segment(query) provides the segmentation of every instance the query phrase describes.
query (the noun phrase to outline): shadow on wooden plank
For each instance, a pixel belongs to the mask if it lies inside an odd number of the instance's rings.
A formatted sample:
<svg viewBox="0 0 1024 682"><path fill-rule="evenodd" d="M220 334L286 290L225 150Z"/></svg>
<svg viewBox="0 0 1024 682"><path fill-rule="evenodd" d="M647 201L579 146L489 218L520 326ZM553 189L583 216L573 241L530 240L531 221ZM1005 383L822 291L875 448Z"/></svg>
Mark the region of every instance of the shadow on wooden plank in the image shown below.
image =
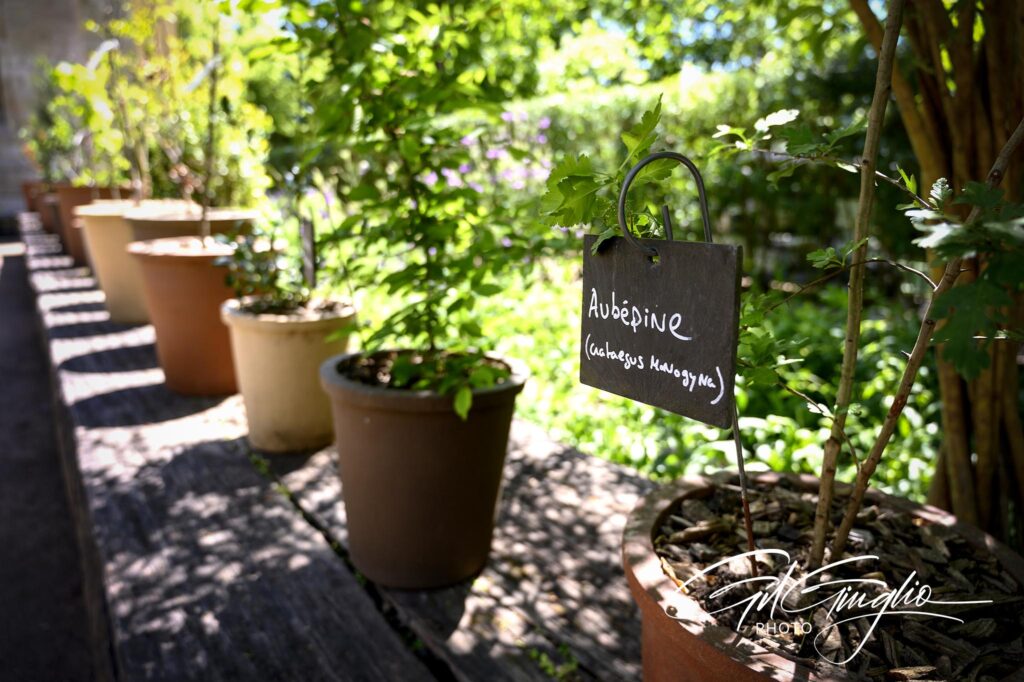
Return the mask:
<svg viewBox="0 0 1024 682"><path fill-rule="evenodd" d="M222 403L228 396L206 397L180 395L167 388L164 383L117 389L78 400L71 407L76 425L91 428L122 427L143 425L176 419L208 410Z"/></svg>
<svg viewBox="0 0 1024 682"><path fill-rule="evenodd" d="M59 364L59 369L76 372L106 372L105 366L112 364L116 365L120 371L132 371L156 368L160 366L156 354L155 347L153 343L144 345L125 348L121 347L95 351L82 355L71 357Z"/></svg>

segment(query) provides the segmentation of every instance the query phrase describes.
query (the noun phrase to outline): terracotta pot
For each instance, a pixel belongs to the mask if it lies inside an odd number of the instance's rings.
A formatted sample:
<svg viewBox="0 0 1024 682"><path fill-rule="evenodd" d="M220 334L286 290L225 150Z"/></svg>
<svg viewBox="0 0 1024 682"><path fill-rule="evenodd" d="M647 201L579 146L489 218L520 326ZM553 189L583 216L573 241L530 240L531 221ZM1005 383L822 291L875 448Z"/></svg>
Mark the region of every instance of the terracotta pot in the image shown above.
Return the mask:
<svg viewBox="0 0 1024 682"><path fill-rule="evenodd" d="M21 183L21 188L27 212L39 212L40 208L38 200L45 191L45 183L40 180L33 180L31 181L25 181Z"/></svg>
<svg viewBox="0 0 1024 682"><path fill-rule="evenodd" d="M754 682L769 679L789 682L793 680L822 681L860 678L817 673L811 668L771 652L728 627L718 624L714 617L705 612L696 600L681 592L665 574L654 551L653 538L676 503L681 499L708 496L715 483L707 477L687 477L659 488L640 500L628 519L623 538L623 562L629 587L641 611L643 672L645 682L679 680L683 670L687 680L706 681ZM974 546L994 555L1017 581L1024 583L1024 559L976 528L957 522L955 517L934 507L920 505L870 489L866 499L953 529ZM803 490L818 492L818 478L768 473L751 477L753 481L773 484L786 477ZM849 486L837 485L837 494L848 494ZM674 607L674 619L665 612Z"/></svg>
<svg viewBox="0 0 1024 682"><path fill-rule="evenodd" d="M350 557L357 568L374 582L389 587L424 589L450 585L476 574L485 564L489 554L499 488L516 394L522 390L526 374L517 370L505 384L475 392L467 421L454 414L451 397L425 391L406 391L368 385L349 378L347 372L359 354L331 357L320 368L321 383L331 399L347 523Z"/></svg>
<svg viewBox="0 0 1024 682"><path fill-rule="evenodd" d="M128 251L140 264L145 301L155 330L157 354L165 375L166 385L172 390L187 395L222 395L236 392L236 387L228 331L220 319L220 305L234 294L225 283L226 269L213 265L216 258L232 254L229 246L193 237L179 237L128 244Z"/></svg>
<svg viewBox="0 0 1024 682"><path fill-rule="evenodd" d="M39 210L40 222L44 230L49 233L59 235L59 203L56 193L52 192L45 192L37 198L36 205Z"/></svg>
<svg viewBox="0 0 1024 682"><path fill-rule="evenodd" d="M112 199L115 191L109 187L78 187L65 184L55 186L59 204L59 216L58 227L66 253L71 256L76 265L87 265L87 257L80 227L74 215L74 210L77 206L88 204L97 199ZM131 196L131 188L122 188L119 196L126 198Z"/></svg>
<svg viewBox="0 0 1024 682"><path fill-rule="evenodd" d="M149 318L142 291L142 282L138 264L125 250L130 242L138 241L124 215L132 210L141 215L150 212L162 214L171 211L185 211L194 205L180 200L169 199L165 200L148 200L138 203L132 201L102 200L76 207L73 212L80 223L86 251L101 289L104 293L111 321L122 324L140 324L148 322ZM218 229L222 226L215 222L214 227ZM199 231L197 222L194 234Z"/></svg>
<svg viewBox="0 0 1024 682"><path fill-rule="evenodd" d="M320 312L301 310L286 314L256 314L246 311L242 306L253 299L241 301L232 298L221 306L222 321L229 327L236 375L248 418L250 444L254 448L268 452L291 452L318 449L330 443L334 434L328 398L319 387L319 367L328 357L346 351L348 335L327 339L354 323L355 310L350 306L339 304L334 311Z"/></svg>

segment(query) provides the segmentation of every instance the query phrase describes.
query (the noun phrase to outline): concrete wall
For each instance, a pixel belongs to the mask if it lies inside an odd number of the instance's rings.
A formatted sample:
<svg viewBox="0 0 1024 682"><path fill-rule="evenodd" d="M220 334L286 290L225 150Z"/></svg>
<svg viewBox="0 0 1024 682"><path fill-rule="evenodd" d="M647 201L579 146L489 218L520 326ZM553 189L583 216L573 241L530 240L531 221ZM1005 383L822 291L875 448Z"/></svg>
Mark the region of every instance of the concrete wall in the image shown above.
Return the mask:
<svg viewBox="0 0 1024 682"><path fill-rule="evenodd" d="M21 210L19 185L21 181L35 176L35 172L23 157L17 137L17 131L29 119L37 104L36 82L40 59L44 58L54 63L63 60L84 61L93 47L94 38L82 29L85 19L100 17L102 8L112 3L108 0L0 0L0 216Z"/></svg>

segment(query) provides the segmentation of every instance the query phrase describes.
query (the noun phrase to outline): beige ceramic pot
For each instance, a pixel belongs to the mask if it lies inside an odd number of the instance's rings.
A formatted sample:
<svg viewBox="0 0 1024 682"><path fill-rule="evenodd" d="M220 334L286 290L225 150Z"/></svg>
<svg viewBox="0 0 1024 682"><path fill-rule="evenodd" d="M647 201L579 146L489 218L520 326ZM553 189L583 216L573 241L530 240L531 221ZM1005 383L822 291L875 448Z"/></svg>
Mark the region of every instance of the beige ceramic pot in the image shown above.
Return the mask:
<svg viewBox="0 0 1024 682"><path fill-rule="evenodd" d="M123 324L142 324L150 321L142 292L142 280L138 265L126 250L129 243L134 241L132 229L124 217L128 211L164 213L170 209L187 210L192 204L179 200L170 199L166 200L145 200L141 202L110 200L101 200L74 208L74 214L81 228L87 254L100 287L104 294L111 321Z"/></svg>
<svg viewBox="0 0 1024 682"><path fill-rule="evenodd" d="M222 395L236 392L236 387L228 330L220 320L220 305L234 294L225 282L226 268L214 265L216 258L231 255L231 246L195 237L177 237L128 244L128 250L140 266L145 301L155 330L157 354L165 375L166 385L172 390L187 395Z"/></svg>
<svg viewBox="0 0 1024 682"><path fill-rule="evenodd" d="M231 299L221 306L221 318L229 328L236 376L248 418L249 440L253 448L268 452L281 453L317 449L330 443L334 434L329 399L319 386L320 366L328 357L346 351L349 334L337 334L354 323L355 311L351 306L338 304L334 310L323 312L301 310L286 314L256 314L245 310L245 304L252 301Z"/></svg>

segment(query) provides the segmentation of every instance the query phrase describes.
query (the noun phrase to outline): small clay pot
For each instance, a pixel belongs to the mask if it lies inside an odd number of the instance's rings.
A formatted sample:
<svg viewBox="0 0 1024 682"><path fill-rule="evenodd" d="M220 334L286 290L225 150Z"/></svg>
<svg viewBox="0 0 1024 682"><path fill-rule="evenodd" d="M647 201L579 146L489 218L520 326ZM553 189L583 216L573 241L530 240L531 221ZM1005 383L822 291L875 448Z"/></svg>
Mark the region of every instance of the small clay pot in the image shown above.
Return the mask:
<svg viewBox="0 0 1024 682"><path fill-rule="evenodd" d="M145 301L155 330L157 354L165 375L165 383L171 390L188 395L225 395L237 391L228 331L220 320L220 305L234 294L225 283L226 268L214 265L215 259L232 254L231 246L196 237L180 237L132 243L126 248L140 266Z"/></svg>
<svg viewBox="0 0 1024 682"><path fill-rule="evenodd" d="M80 227L74 215L75 207L86 204L98 199L110 199L115 197L115 190L109 187L78 187L65 184L55 186L59 204L59 218L58 227L65 250L72 258L75 264L80 266L87 265L87 256ZM121 188L118 196L126 199L131 196L131 188Z"/></svg>
<svg viewBox="0 0 1024 682"><path fill-rule="evenodd" d="M821 674L806 665L780 656L746 638L731 628L718 624L715 618L704 611L698 601L681 592L665 574L653 545L654 536L678 501L682 499L707 497L715 483L707 477L685 477L658 488L640 500L628 518L623 538L622 558L629 588L641 611L643 674L644 682L674 681L683 678L697 682L727 680L731 682L760 682L764 680L823 682L827 680L860 679L835 673ZM920 505L870 489L865 499L938 524L949 526L978 549L992 554L1018 582L1024 583L1024 559L977 528L957 522L955 517L934 507ZM750 477L755 482L773 484L784 478L794 482L799 490L818 492L818 479L814 477L766 473ZM847 495L850 487L837 484L837 494ZM666 612L674 608L672 618Z"/></svg>
<svg viewBox="0 0 1024 682"><path fill-rule="evenodd" d="M22 194L24 199L27 212L39 212L38 198L45 192L45 183L40 180L22 181L21 186Z"/></svg>
<svg viewBox="0 0 1024 682"><path fill-rule="evenodd" d="M45 192L37 198L36 203L40 217L40 222L43 228L46 232L60 236L59 223L59 202L55 192Z"/></svg>
<svg viewBox="0 0 1024 682"><path fill-rule="evenodd" d="M489 555L498 495L515 399L524 386L525 372L517 371L502 385L475 391L468 419L462 421L453 410L453 396L426 391L400 390L368 385L352 379L346 374L360 356L354 354L331 357L320 368L321 383L331 399L347 525L350 556L355 566L371 580L383 586L416 589L434 588L454 584L481 571Z"/></svg>
<svg viewBox="0 0 1024 682"><path fill-rule="evenodd" d="M138 264L128 253L126 248L130 242L137 241L129 224L124 217L127 212L163 214L169 211L185 212L195 205L175 199L158 199L139 202L128 200L101 200L75 207L74 214L80 224L87 254L101 289L104 293L111 321L122 324L141 324L150 321L142 292L143 288ZM193 234L200 232L197 222ZM218 222L215 227L222 227Z"/></svg>
<svg viewBox="0 0 1024 682"><path fill-rule="evenodd" d="M356 310L350 306L338 304L332 311L298 310L284 314L254 314L244 308L254 299L230 299L221 306L221 315L230 332L236 376L247 414L250 444L256 449L272 453L294 452L321 448L332 442L333 432L330 405L327 397L318 385L320 365L329 357L345 351L349 338L347 333L339 333L353 325Z"/></svg>

